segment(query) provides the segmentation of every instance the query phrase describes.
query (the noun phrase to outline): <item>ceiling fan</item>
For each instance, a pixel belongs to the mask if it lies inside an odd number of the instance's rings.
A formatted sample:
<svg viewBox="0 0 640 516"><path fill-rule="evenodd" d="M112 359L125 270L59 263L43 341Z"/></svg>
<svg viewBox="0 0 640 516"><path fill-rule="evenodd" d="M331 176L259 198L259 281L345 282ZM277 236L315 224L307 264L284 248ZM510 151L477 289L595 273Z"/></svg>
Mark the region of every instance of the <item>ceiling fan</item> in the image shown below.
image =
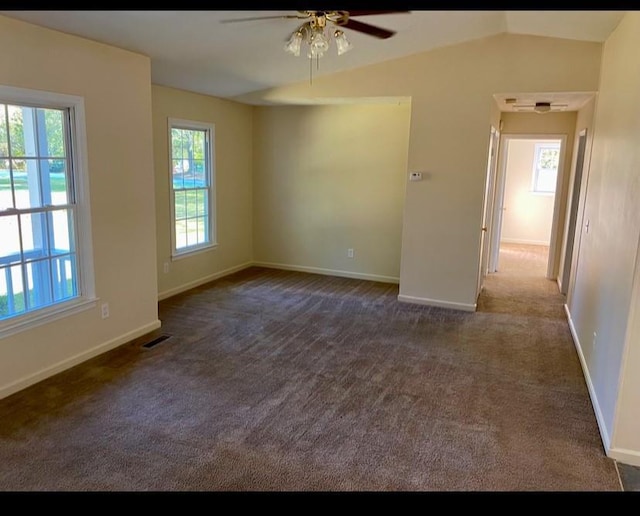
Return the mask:
<svg viewBox="0 0 640 516"><path fill-rule="evenodd" d="M563 111L567 109L568 105L564 104L554 103L546 101L540 101L533 104L523 104L513 103L512 106L514 111L543 113L552 112Z"/></svg>
<svg viewBox="0 0 640 516"><path fill-rule="evenodd" d="M350 29L356 31L381 39L386 39L394 35L396 32L352 19L354 17L388 14L407 13L410 11L389 10L385 11L357 10L353 11L336 10L326 11L305 10L307 11L297 11L297 14L289 15L264 16L235 19L220 20L223 23L227 23L271 19L294 19L307 20L293 33L302 32L307 32L311 34L319 29L323 29L329 24Z"/></svg>

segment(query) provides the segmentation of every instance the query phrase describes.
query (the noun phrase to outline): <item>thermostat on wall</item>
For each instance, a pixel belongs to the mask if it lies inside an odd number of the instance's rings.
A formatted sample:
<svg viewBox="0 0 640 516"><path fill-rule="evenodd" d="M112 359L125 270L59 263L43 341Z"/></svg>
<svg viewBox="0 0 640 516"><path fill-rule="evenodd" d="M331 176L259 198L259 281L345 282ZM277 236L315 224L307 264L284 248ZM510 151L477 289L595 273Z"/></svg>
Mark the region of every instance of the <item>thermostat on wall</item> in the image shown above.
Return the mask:
<svg viewBox="0 0 640 516"><path fill-rule="evenodd" d="M422 179L422 173L420 172L411 172L409 177L410 181L421 181Z"/></svg>

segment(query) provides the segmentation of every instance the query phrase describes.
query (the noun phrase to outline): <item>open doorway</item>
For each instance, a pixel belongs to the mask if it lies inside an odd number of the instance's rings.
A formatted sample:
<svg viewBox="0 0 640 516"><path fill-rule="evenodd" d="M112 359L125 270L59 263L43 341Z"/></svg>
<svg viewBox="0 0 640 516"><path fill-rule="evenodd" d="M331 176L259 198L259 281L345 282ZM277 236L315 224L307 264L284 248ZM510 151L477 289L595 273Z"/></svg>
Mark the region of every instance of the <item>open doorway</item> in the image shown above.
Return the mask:
<svg viewBox="0 0 640 516"><path fill-rule="evenodd" d="M562 135L503 135L500 163L496 193L490 264L489 271L550 278L554 267L551 257L555 256L557 213L556 192L560 183L566 136Z"/></svg>

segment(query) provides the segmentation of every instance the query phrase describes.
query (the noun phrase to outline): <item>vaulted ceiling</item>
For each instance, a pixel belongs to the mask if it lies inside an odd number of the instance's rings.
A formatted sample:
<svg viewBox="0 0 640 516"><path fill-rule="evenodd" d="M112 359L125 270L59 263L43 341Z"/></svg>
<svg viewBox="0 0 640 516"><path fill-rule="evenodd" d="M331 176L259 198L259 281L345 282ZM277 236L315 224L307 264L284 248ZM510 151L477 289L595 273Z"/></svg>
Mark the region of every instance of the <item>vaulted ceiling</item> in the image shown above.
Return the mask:
<svg viewBox="0 0 640 516"><path fill-rule="evenodd" d="M151 58L153 83L226 98L230 98L263 89L308 80L310 61L303 55L295 57L283 51L286 39L300 24L300 19L276 18L222 24L223 20L265 16L294 15L297 11L0 11L4 15L144 54ZM418 10L412 12L358 17L357 20L396 31L395 36L382 40L346 28L345 32L353 45L351 52L338 56L333 49L313 67L314 76L355 68L429 50L438 47L506 32L601 42L607 38L624 15L623 11L440 11Z"/></svg>

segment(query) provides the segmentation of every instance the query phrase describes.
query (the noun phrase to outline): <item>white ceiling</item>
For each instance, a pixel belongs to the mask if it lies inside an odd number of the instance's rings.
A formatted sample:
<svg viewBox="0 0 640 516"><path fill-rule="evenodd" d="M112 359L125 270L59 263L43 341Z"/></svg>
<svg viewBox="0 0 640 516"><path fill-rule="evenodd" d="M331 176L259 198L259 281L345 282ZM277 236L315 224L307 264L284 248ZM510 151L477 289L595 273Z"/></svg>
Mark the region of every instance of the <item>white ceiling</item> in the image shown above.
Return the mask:
<svg viewBox="0 0 640 516"><path fill-rule="evenodd" d="M235 23L220 23L224 19L296 14L292 11L0 11L4 15L148 55L151 59L153 83L220 97L230 98L271 87L309 80L309 61L303 54L297 58L285 53L283 49L286 39L301 22L295 19L273 19ZM506 32L603 42L622 19L625 11L437 11L419 10L408 13L360 17L353 19L397 31L392 38L381 40L350 30L344 30L355 48L340 57L333 48L320 62L319 70L313 69L314 76L345 70L425 51L437 47Z"/></svg>

